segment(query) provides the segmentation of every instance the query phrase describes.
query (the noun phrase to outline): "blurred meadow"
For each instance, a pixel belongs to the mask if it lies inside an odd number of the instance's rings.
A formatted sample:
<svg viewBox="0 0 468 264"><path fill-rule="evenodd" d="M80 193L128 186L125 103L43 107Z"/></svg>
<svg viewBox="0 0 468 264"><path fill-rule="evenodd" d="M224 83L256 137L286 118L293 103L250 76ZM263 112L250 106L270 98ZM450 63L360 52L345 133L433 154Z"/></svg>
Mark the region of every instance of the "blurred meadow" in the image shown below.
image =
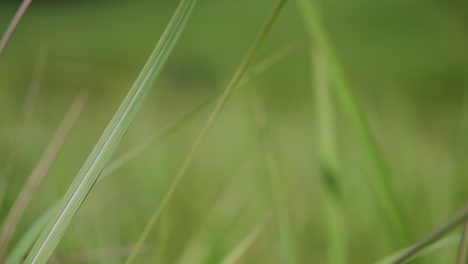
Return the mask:
<svg viewBox="0 0 468 264"><path fill-rule="evenodd" d="M161 215L138 252L133 263L375 263L420 240L466 204L468 191L468 133L468 4L462 1L289 0L283 8L244 76L254 80L236 88ZM5 252L6 257L50 205L63 196L138 75L180 1L47 1L32 2L0 57L0 227L5 220L24 184L40 159L75 98L84 93L86 102L24 213ZM213 108L276 2L271 0L237 1L198 0L180 38L109 164L127 155L129 159L96 183L50 258L50 263L124 263L151 216L160 203ZM459 240L453 239L440 247L417 258L413 263L456 263ZM307 22L304 2L313 3L330 46L320 44ZM0 33L7 27L21 1L1 1L0 6ZM356 108L349 104L341 87L350 88ZM448 236L457 236L461 231L460 224ZM347 84L340 84L340 68ZM337 65L329 61L330 49Z"/></svg>

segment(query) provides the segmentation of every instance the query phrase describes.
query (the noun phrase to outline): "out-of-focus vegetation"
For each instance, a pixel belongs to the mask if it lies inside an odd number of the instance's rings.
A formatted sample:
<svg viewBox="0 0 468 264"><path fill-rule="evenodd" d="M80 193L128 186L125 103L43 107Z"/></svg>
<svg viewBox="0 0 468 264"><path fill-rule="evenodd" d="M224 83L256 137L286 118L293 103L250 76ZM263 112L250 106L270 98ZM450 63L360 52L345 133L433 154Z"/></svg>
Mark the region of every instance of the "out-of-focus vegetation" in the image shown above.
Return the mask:
<svg viewBox="0 0 468 264"><path fill-rule="evenodd" d="M336 98L332 97L339 172L334 183L339 190L339 216L342 221L348 263L370 263L382 259L422 237L465 204L467 198L468 118L468 5L462 1L354 1L333 0L314 2L357 102L368 122L403 213L410 240L403 243L387 223L371 181L372 168L362 151L349 119ZM278 197L271 192L281 192L290 228L290 243L299 263L329 263L330 222L329 199L323 183L318 116L322 114L318 108L311 67L309 38L296 1L290 0L255 58L254 64L285 45L296 43L295 49L250 85L237 90L222 113L171 201L135 263L219 263L252 234L258 234L243 258L244 263L283 263L281 233L272 217L278 206ZM16 243L53 201L62 196L135 79L177 6L178 1L33 1L0 58L0 161L2 186L0 216L1 223L74 98L82 91L88 92L88 102L20 223L12 244ZM144 105L123 141L114 159L126 154L135 146L174 123L187 113L223 90L272 7L274 1L226 1L200 0L182 36ZM61 257L107 248L115 248L111 255L91 263L117 263L128 250L122 246L134 244L208 116L210 104L164 139L150 144L145 150L94 187L53 256L57 262ZM44 64L31 117L23 124L22 113L35 66L42 57ZM453 263L458 249L453 245L421 258L421 263ZM15 0L0 4L0 30L6 28L18 5ZM271 163L275 176L281 179L280 189L271 186ZM259 126L258 111L263 112L266 129Z"/></svg>

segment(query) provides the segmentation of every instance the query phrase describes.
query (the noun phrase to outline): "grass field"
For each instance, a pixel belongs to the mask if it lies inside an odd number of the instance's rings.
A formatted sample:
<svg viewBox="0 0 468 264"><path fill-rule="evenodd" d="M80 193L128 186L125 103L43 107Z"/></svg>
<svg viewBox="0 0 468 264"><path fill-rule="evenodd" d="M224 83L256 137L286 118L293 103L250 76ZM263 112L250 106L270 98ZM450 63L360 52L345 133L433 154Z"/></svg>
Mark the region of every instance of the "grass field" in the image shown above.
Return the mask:
<svg viewBox="0 0 468 264"><path fill-rule="evenodd" d="M289 0L279 13L258 50L252 48L276 2L271 0L231 1L198 0L167 60L135 116L118 147L104 172L82 204L50 257L50 263L376 263L420 240L464 206L467 200L468 66L467 4L460 1L325 1ZM20 248L27 254L32 246L17 246L51 206L65 194L135 81L178 6L179 1L121 1L33 1L0 56L0 227L4 228L6 219L26 181L50 147L49 143L65 117L70 133L57 136L64 145L56 144L57 155L50 155L50 164L20 219L8 245L0 240L0 260ZM456 263L461 225L457 225L438 246L415 259L413 263ZM15 13L20 1L0 3L0 33L5 29ZM137 250L135 246L149 220L169 196L158 218ZM231 86L235 89L222 105L222 93ZM211 123L215 104L220 107Z"/></svg>

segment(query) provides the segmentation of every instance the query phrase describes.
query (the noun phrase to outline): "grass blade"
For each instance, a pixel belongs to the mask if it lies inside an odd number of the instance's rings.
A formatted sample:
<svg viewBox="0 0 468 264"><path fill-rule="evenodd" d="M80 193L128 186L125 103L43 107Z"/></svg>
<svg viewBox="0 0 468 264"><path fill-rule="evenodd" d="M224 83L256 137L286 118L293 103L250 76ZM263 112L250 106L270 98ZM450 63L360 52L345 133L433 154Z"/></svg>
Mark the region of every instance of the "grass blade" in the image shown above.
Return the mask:
<svg viewBox="0 0 468 264"><path fill-rule="evenodd" d="M297 259L296 255L292 229L290 218L288 213L288 209L286 196L286 192L284 188L284 182L278 165L278 161L273 148L266 116L264 109L259 100L254 101L255 118L262 147L265 167L270 186L270 194L277 226L279 232L283 261L281 262L292 264L297 263Z"/></svg>
<svg viewBox="0 0 468 264"><path fill-rule="evenodd" d="M182 126L192 119L201 112L205 108L212 103L213 99L214 98L210 98L186 114L179 120L173 124L165 128L161 131L156 133L147 139L137 145L121 156L110 163L105 169L101 175L98 180L99 181L103 179L126 164L131 160L154 144L158 143L174 133L176 131Z"/></svg>
<svg viewBox="0 0 468 264"><path fill-rule="evenodd" d="M4 261L4 255L15 232L18 224L35 192L44 178L56 157L72 127L82 110L86 100L85 94L80 94L74 101L70 107L54 135L49 143L42 156L27 179L11 208L4 222L0 231L0 262Z"/></svg>
<svg viewBox="0 0 468 264"><path fill-rule="evenodd" d="M177 41L194 7L196 0L182 0L174 15L143 69L99 140L73 182L60 205L60 209L50 220L33 247L25 262L26 263L45 263L53 252L71 222L71 221L110 159L134 118L147 93L150 89L153 82L157 76Z"/></svg>
<svg viewBox="0 0 468 264"><path fill-rule="evenodd" d="M408 229L405 223L403 211L391 184L389 175L365 117L352 93L351 88L346 78L343 70L333 50L323 26L311 1L309 0L298 0L300 10L302 11L303 18L311 38L325 57L334 85L336 95L342 108L347 116L358 139L363 153L369 162L372 172L371 182L374 186L378 201L379 201L386 217L391 228L397 235L400 242L409 242L409 234Z"/></svg>
<svg viewBox="0 0 468 264"><path fill-rule="evenodd" d="M220 263L223 264L232 264L241 263L241 261L245 256L247 253L253 246L263 233L266 227L267 223L268 222L264 221L259 224L235 247Z"/></svg>
<svg viewBox="0 0 468 264"><path fill-rule="evenodd" d="M428 246L423 249L409 258L399 263L407 263L419 257L422 257L428 255L437 251L441 249L447 248L453 246L455 246L460 239L460 235L456 234L439 240ZM394 263L393 261L398 257L401 252L397 252L397 253L386 258L385 259L378 262L375 264L385 264Z"/></svg>
<svg viewBox="0 0 468 264"><path fill-rule="evenodd" d="M17 25L23 16L30 4L32 0L24 0L18 9L10 23L2 36L0 40L0 55L1 55L6 45Z"/></svg>
<svg viewBox="0 0 468 264"><path fill-rule="evenodd" d="M347 256L346 229L344 221L343 209L338 177L339 173L339 165L338 152L336 144L336 136L334 122L335 121L333 108L332 93L330 85L328 82L328 75L325 62L319 52L315 52L311 48L311 60L314 65L312 76L315 78L314 86L318 133L318 148L320 160L320 165L325 204L325 214L327 230L327 251L328 263L341 264L347 263Z"/></svg>
<svg viewBox="0 0 468 264"><path fill-rule="evenodd" d="M464 163L464 152L467 148L466 149L467 144L466 135L468 131L468 90L465 90L462 103L462 108L455 144L455 151L458 155L456 163L457 163L457 167L461 167ZM466 220L464 224L462 234L460 239L458 251L457 256L457 264L463 264L467 263L468 245L468 220ZM461 168L457 169L461 171Z"/></svg>
<svg viewBox="0 0 468 264"><path fill-rule="evenodd" d="M465 220L465 222L463 226L462 233L460 237L457 255L457 264L463 264L467 263L467 250L468 230L468 221Z"/></svg>
<svg viewBox="0 0 468 264"><path fill-rule="evenodd" d="M5 164L2 169L2 177L0 177L0 213L4 216L5 200L8 195L8 187L13 176L13 169L16 158L22 147L21 141L25 135L25 131L32 115L44 73L46 62L46 53L42 50L38 52L32 74L31 80L28 86L27 93L22 109L18 127L12 143L13 149L9 155Z"/></svg>
<svg viewBox="0 0 468 264"><path fill-rule="evenodd" d="M120 246L86 251L80 252L70 253L63 255L53 255L49 261L51 263L84 263L97 262L102 261L106 259L114 259L121 258L127 256L131 249L133 245L124 245ZM139 253L140 254L144 254L149 252L152 246L149 245L145 245Z"/></svg>
<svg viewBox="0 0 468 264"><path fill-rule="evenodd" d="M280 0L269 17L252 45L245 56L231 80L224 91L201 131L200 131L190 150L169 186L168 190L164 195L159 205L153 213L143 230L132 253L128 258L125 263L128 264L132 263L137 252L148 236L151 230L159 218L160 215L168 203L193 160L203 144L210 130L216 121L238 84L257 51L263 42L273 23L279 14L286 1L287 0Z"/></svg>
<svg viewBox="0 0 468 264"><path fill-rule="evenodd" d="M387 264L391 264L404 263L418 253L424 249L429 246L458 225L464 222L468 217L468 206L466 206L433 231L425 237L404 250L392 259L388 261L383 263Z"/></svg>
<svg viewBox="0 0 468 264"><path fill-rule="evenodd" d="M220 261L213 252L217 251L217 247L222 244L227 235L228 231L232 229L238 222L239 216L241 216L249 202L253 197L249 191L247 195L239 196L238 183L242 178L242 174L251 169L254 164L255 145L251 145L234 171L225 178L230 179L225 183L219 196L214 200L215 202L207 212L204 218L204 226L200 226L191 238L188 239L183 249L179 254L174 263L178 264L191 263L219 263ZM215 232L206 231L208 227L215 227Z"/></svg>

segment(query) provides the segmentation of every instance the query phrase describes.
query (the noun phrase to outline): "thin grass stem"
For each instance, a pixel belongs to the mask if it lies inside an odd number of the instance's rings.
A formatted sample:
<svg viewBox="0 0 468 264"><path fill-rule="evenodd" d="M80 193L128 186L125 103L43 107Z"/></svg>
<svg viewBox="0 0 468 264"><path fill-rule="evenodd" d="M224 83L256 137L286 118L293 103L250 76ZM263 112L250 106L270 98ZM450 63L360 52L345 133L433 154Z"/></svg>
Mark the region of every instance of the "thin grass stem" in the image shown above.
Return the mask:
<svg viewBox="0 0 468 264"><path fill-rule="evenodd" d="M457 256L457 264L466 264L467 262L467 248L468 242L467 244L468 236L468 221L465 220L459 242Z"/></svg>
<svg viewBox="0 0 468 264"><path fill-rule="evenodd" d="M250 49L248 51L231 80L224 91L201 131L199 133L183 162L169 186L166 192L161 200L159 205L153 213L140 235L132 254L130 254L124 264L128 264L132 263L139 248L144 242L159 218L162 212L169 202L178 186L199 150L205 141L209 131L210 131L238 84L257 51L263 42L266 36L280 12L286 1L287 0L280 0L267 20Z"/></svg>
<svg viewBox="0 0 468 264"><path fill-rule="evenodd" d="M420 257L424 257L428 255L439 251L440 250L455 246L457 245L457 244L460 240L460 236L459 234L455 234L445 238L443 238L426 247L417 253L413 255L409 258L402 262L400 263L407 263ZM377 264L386 264L390 263L402 253L398 252L378 262L375 263Z"/></svg>
<svg viewBox="0 0 468 264"><path fill-rule="evenodd" d="M438 227L433 231L429 233L426 237L415 243L404 250L392 259L384 264L396 264L403 263L415 255L422 250L436 241L448 232L457 226L465 221L468 217L468 205L459 211L445 222Z"/></svg>
<svg viewBox="0 0 468 264"><path fill-rule="evenodd" d="M258 132L261 144L263 150L264 164L270 187L270 193L272 205L280 238L280 249L282 254L282 258L284 263L292 264L297 263L297 257L295 251L294 238L292 230L291 221L288 212L288 208L286 196L286 191L284 187L284 183L278 163L278 160L274 152L272 139L271 138L266 114L262 103L257 97L254 102L255 120L257 124Z"/></svg>
<svg viewBox="0 0 468 264"><path fill-rule="evenodd" d="M49 261L51 263L84 263L95 262L110 259L122 258L128 255L133 246L134 245L124 245L120 246L99 249L70 253L62 255L52 255ZM139 253L140 254L144 254L149 252L151 248L151 245L144 245Z"/></svg>
<svg viewBox="0 0 468 264"><path fill-rule="evenodd" d="M227 255L220 263L223 264L231 264L242 263L242 260L252 248L259 239L264 232L268 221L263 221L253 228L243 240L241 240L239 244L230 252Z"/></svg>
<svg viewBox="0 0 468 264"><path fill-rule="evenodd" d="M9 191L8 187L13 176L15 160L21 151L22 147L22 141L33 113L42 80L46 66L46 53L44 50L40 50L37 54L33 69L32 76L27 89L27 93L22 108L18 126L15 132L16 132L11 144L12 150L8 157L6 162L2 167L2 174L0 188L0 211L3 215L4 212L6 199L9 195Z"/></svg>
<svg viewBox="0 0 468 264"><path fill-rule="evenodd" d="M82 93L74 100L59 126L42 155L42 156L27 179L11 208L4 222L0 231L0 262L4 261L4 256L11 240L15 234L17 226L38 187L43 180L56 157L70 131L82 110L86 101L86 96Z"/></svg>
<svg viewBox="0 0 468 264"><path fill-rule="evenodd" d="M2 36L0 40L0 55L1 55L5 48L10 38L16 27L20 21L30 4L32 0L23 0L23 1L12 19L9 24Z"/></svg>

